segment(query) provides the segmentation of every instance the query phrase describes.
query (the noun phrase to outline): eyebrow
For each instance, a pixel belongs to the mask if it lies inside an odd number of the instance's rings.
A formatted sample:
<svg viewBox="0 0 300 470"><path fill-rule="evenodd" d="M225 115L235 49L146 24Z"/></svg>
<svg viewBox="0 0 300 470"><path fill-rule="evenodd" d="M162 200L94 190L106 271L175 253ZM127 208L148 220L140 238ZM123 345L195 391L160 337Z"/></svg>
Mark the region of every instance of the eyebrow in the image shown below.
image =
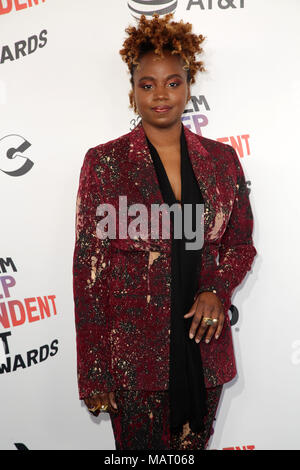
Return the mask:
<svg viewBox="0 0 300 470"><path fill-rule="evenodd" d="M152 76L144 76L139 79L139 82L146 79L150 80L154 80L155 82L155 78ZM169 75L165 78L168 80L173 77L178 77L182 79L183 77L179 74L172 74L170 75Z"/></svg>

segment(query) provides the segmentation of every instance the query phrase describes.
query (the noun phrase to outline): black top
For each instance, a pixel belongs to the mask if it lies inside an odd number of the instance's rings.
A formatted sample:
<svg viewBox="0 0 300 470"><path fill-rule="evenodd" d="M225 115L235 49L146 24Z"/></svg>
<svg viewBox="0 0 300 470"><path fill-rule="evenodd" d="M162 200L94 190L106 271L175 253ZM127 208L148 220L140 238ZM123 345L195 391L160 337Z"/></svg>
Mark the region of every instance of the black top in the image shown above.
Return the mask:
<svg viewBox="0 0 300 470"><path fill-rule="evenodd" d="M187 319L183 318L193 304L198 285L198 279L201 266L202 249L186 249L186 241L191 243L196 240L196 236L192 239L185 237L184 226L184 215L187 210L185 204L191 204L192 210L192 218L187 218L186 226L191 233L191 221L193 232L196 228L196 203L203 205L204 201L190 161L183 127L183 123L180 140L181 152L181 200L177 201L163 164L156 149L146 137L164 202L170 206L177 203L181 202L181 206L177 204L177 211L182 213L182 238L174 238L174 215L172 210L170 213L172 240L171 285L171 319L169 389L170 397L170 425L173 432L181 431L183 424L189 421L191 431L198 432L203 429L203 416L207 413L206 402L206 394L200 349L200 345L196 343L194 339L189 339L189 332L193 317Z"/></svg>

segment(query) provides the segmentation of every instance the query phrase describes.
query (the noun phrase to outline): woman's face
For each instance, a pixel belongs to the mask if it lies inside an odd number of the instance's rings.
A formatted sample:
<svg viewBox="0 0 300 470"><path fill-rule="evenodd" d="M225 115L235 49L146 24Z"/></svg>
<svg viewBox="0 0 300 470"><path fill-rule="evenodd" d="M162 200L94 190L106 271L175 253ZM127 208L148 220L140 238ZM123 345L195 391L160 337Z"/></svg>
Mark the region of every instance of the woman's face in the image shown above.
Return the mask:
<svg viewBox="0 0 300 470"><path fill-rule="evenodd" d="M160 59L158 55L151 50L142 56L139 62L139 68L135 69L133 77L134 81L133 92L137 110L142 119L151 125L161 127L168 127L176 122L181 121L181 117L190 96L190 89L187 80L187 71L182 68L185 63L183 59L177 54L173 55L168 50L164 50L164 58ZM155 107L168 107L168 111L162 112L155 110ZM159 60L154 60L154 58L159 58Z"/></svg>

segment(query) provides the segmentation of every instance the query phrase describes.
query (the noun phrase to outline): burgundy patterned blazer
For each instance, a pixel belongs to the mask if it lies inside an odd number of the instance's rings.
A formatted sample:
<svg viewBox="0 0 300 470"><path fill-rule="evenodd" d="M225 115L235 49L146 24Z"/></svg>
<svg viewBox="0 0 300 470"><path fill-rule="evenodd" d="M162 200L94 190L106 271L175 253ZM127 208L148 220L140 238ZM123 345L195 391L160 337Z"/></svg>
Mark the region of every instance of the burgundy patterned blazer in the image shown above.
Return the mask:
<svg viewBox="0 0 300 470"><path fill-rule="evenodd" d="M150 227L148 238L136 237L118 238L119 222L119 196L127 196L127 207L136 203L143 203L151 214L151 205L164 203L141 121L133 130L117 138L87 150L80 173L76 210L76 237L73 261L73 286L75 313L79 396L80 400L94 393L121 389L144 390L163 390L168 389L171 303L171 238L151 238ZM212 387L229 381L237 374L228 312L233 291L241 282L250 269L256 253L252 238L253 217L242 167L235 150L229 145L197 135L184 125L184 130L191 163L204 198L204 240L201 272L198 280L199 292L214 291L222 302L226 319L219 340L212 338L209 345L202 341L198 344L201 350L206 387ZM98 204L111 203L116 209L117 232L115 238L102 239L97 232L97 224L102 218L96 212Z"/></svg>

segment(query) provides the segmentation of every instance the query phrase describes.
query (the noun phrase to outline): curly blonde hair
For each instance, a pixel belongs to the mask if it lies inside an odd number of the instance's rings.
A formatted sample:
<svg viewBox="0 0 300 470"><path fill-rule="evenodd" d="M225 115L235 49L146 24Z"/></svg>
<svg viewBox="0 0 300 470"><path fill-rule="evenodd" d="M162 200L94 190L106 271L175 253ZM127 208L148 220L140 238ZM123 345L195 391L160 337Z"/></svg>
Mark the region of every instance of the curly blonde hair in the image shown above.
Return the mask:
<svg viewBox="0 0 300 470"><path fill-rule="evenodd" d="M184 69L187 70L187 81L192 84L195 82L195 76L198 71L206 71L203 62L196 60L196 54L201 54L203 51L200 44L206 39L202 34L198 35L191 33L192 25L189 23L170 21L174 13L169 13L160 18L158 13L154 13L151 20L147 20L145 14L141 15L137 28L134 26L128 26L125 30L128 35L123 44L123 48L119 52L122 58L127 64L131 76L130 80L132 87L129 93L130 107L137 113L134 97L133 89L134 83L133 76L135 68L138 67L139 61L143 54L149 51L153 51L162 58L164 57L163 50L165 49L170 50L172 54L178 54L185 62Z"/></svg>

